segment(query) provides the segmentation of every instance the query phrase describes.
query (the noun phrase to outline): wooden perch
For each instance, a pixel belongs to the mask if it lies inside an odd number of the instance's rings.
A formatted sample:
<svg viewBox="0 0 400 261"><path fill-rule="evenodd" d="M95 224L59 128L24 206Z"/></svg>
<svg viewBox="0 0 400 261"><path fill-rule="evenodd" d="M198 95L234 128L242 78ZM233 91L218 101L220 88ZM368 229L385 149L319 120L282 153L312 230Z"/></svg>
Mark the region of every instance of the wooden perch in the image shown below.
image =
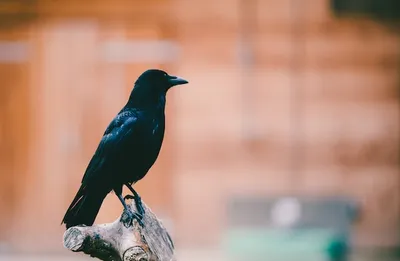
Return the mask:
<svg viewBox="0 0 400 261"><path fill-rule="evenodd" d="M89 226L77 226L69 228L64 234L64 246L74 252L82 252L105 261L170 261L175 260L173 253L173 243L167 231L151 210L143 203L145 213L143 217L143 227L140 226L136 220L131 221L124 210L120 218L111 223ZM131 199L128 205L133 211L136 211L135 201Z"/></svg>

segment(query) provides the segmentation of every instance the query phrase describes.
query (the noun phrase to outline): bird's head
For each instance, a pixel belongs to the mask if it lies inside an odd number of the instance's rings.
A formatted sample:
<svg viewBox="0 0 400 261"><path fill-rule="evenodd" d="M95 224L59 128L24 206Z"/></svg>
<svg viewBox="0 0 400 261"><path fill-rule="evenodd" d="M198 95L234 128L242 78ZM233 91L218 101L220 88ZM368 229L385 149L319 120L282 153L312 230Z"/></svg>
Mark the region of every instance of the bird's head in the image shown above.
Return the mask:
<svg viewBox="0 0 400 261"><path fill-rule="evenodd" d="M150 104L148 103L158 102L160 97L164 97L169 89L174 86L189 83L186 80L176 76L169 75L164 71L157 69L149 69L144 72L140 75L136 81L130 98L130 102L140 106Z"/></svg>
<svg viewBox="0 0 400 261"><path fill-rule="evenodd" d="M171 87L188 83L188 81L176 76L169 75L164 71L156 69L149 69L141 74L138 78L135 83L135 86L148 88L149 89L154 92L159 92L164 93L168 91Z"/></svg>

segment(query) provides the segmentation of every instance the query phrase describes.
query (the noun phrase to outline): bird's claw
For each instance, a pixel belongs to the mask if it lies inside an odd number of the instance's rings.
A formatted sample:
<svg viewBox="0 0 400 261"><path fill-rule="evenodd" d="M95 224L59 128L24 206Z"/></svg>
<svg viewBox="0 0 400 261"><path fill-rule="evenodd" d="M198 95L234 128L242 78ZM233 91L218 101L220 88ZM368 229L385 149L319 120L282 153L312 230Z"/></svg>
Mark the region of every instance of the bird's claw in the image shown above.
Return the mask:
<svg viewBox="0 0 400 261"><path fill-rule="evenodd" d="M140 197L137 197L135 201L137 210L140 215L144 216L145 211Z"/></svg>
<svg viewBox="0 0 400 261"><path fill-rule="evenodd" d="M127 214L129 222L128 221L128 225L133 225L133 221L134 219L137 220L137 221L142 228L144 225L143 220L142 222L143 217L144 216L139 213L132 212L131 210L128 210L124 212Z"/></svg>
<svg viewBox="0 0 400 261"><path fill-rule="evenodd" d="M135 196L128 194L124 197L124 200L130 199L134 199L135 201L135 205L138 212L137 214L138 214L143 217L145 211L143 206L142 203L141 198L137 193Z"/></svg>
<svg viewBox="0 0 400 261"><path fill-rule="evenodd" d="M140 227L144 227L144 223L143 223L142 219L137 219L137 221L140 226Z"/></svg>

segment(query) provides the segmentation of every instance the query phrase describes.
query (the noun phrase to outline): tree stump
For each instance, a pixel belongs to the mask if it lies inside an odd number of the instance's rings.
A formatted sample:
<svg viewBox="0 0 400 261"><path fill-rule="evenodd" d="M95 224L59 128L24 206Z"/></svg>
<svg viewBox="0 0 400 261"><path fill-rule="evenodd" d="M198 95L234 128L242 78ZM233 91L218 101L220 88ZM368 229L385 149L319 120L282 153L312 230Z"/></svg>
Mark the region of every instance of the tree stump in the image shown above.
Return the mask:
<svg viewBox="0 0 400 261"><path fill-rule="evenodd" d="M171 238L161 222L144 202L142 203L145 211L143 218L143 228L138 224L137 220L130 220L125 210L118 219L111 223L88 226L75 226L68 229L64 234L64 247L74 252L82 252L93 257L106 261L168 261L175 260L173 252L174 246ZM135 201L131 199L128 205L132 211L136 211Z"/></svg>

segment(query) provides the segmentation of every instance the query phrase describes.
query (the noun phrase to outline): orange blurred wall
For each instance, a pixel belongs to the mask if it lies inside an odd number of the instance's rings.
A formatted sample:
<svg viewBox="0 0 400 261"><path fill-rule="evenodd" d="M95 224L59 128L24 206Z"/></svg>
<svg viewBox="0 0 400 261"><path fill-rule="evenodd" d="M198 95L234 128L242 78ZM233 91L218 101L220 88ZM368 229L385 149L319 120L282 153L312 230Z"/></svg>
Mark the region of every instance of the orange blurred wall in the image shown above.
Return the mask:
<svg viewBox="0 0 400 261"><path fill-rule="evenodd" d="M234 195L265 195L290 193L314 195L340 194L352 196L363 204L362 218L355 228L356 242L366 245L392 245L398 243L400 213L399 140L399 35L390 25L366 19L336 19L330 13L327 1L304 1L300 22L302 29L297 37L292 37L293 24L299 23L292 15L289 1L258 0L256 33L253 40L256 60L252 74L254 84L242 85L243 69L238 58L239 20L239 1L214 0L100 1L43 1L30 6L8 4L0 7L0 14L9 14L10 23L0 28L0 42L23 42L28 48L25 60L0 62L0 239L16 250L43 251L62 250L61 239L64 229L59 223L78 186L86 166L106 126L125 102L135 79L141 71L151 66L158 66L189 79L190 85L169 94L166 140L159 159L149 175L137 186L144 200L163 217L174 220L173 235L183 244L217 244L226 219L224 210L227 200ZM143 40L168 40L180 47L180 55L160 61L139 62L108 60L105 49L109 43L128 43ZM108 196L97 222L109 222L118 216L121 208L115 196ZM302 106L294 109L291 100L295 82L302 99ZM293 44L298 44L301 51L297 69L293 72ZM243 107L243 87L250 92L252 102L248 108ZM301 145L299 154L293 154L293 142ZM31 14L24 20L12 19L22 13ZM298 115L297 125L293 125L293 115Z"/></svg>

